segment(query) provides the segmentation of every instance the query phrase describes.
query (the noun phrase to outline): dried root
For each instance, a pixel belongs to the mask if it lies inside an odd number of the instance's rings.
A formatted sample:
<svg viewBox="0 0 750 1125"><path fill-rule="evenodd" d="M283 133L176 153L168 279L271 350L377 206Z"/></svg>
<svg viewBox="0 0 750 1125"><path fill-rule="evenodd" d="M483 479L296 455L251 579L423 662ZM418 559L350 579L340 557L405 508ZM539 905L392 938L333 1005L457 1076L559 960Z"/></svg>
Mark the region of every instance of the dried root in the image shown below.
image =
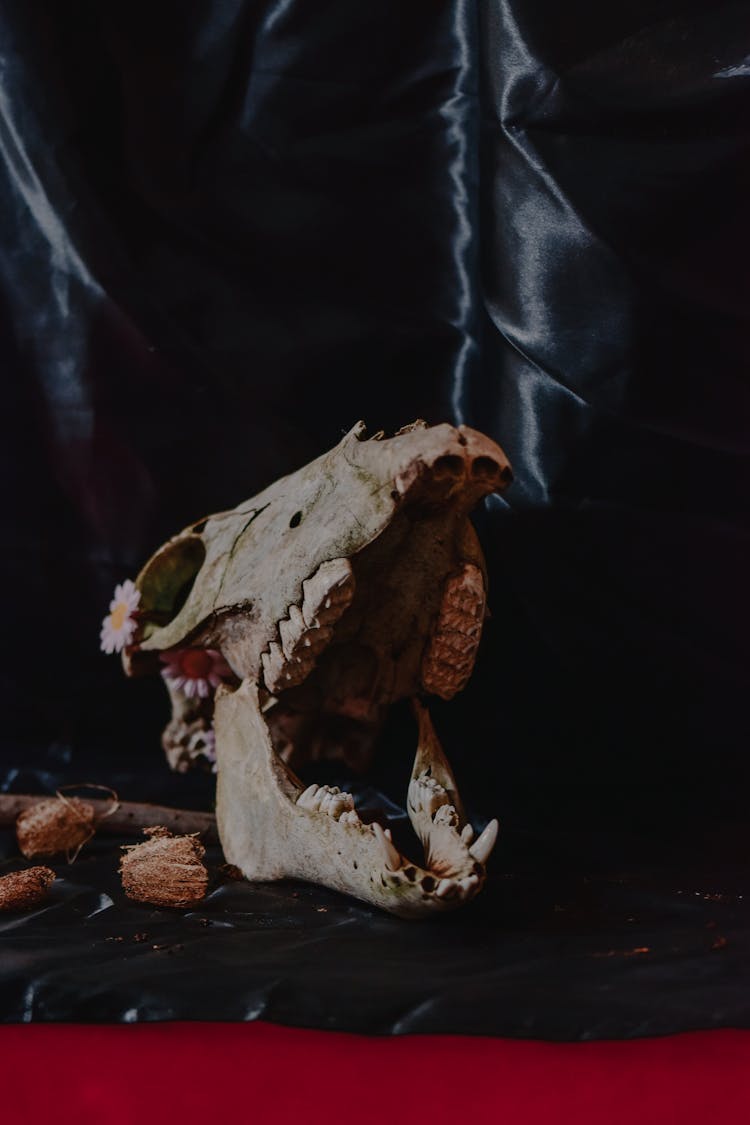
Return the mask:
<svg viewBox="0 0 750 1125"><path fill-rule="evenodd" d="M124 847L119 871L126 895L134 900L158 906L179 907L188 906L203 900L208 887L208 872L202 861L205 851L196 835L174 836L164 826L143 829L149 839L141 844Z"/></svg>
<svg viewBox="0 0 750 1125"><path fill-rule="evenodd" d="M40 802L20 813L16 822L16 832L19 848L26 858L67 854L69 861L77 855L79 850L94 834L94 809L92 805L78 798L57 796Z"/></svg>
<svg viewBox="0 0 750 1125"><path fill-rule="evenodd" d="M48 894L50 888L56 877L55 872L45 866L38 866L12 873L0 878L0 911L21 911L30 909L44 900Z"/></svg>

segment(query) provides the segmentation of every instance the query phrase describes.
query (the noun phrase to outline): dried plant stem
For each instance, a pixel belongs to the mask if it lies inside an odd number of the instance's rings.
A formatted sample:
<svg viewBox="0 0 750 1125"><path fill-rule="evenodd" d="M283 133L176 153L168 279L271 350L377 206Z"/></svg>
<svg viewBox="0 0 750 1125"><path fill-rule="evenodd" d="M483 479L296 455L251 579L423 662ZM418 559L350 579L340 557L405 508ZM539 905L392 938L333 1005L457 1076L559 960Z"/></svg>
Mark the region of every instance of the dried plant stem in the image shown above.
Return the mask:
<svg viewBox="0 0 750 1125"><path fill-rule="evenodd" d="M86 798L87 803L94 807L96 833L121 836L140 835L144 828L156 825L162 826L177 834L199 833L204 843L217 843L218 839L215 816L207 812L187 810L136 802L119 802L119 807L112 813L112 801ZM0 827L13 827L19 814L50 797L13 794L0 794Z"/></svg>

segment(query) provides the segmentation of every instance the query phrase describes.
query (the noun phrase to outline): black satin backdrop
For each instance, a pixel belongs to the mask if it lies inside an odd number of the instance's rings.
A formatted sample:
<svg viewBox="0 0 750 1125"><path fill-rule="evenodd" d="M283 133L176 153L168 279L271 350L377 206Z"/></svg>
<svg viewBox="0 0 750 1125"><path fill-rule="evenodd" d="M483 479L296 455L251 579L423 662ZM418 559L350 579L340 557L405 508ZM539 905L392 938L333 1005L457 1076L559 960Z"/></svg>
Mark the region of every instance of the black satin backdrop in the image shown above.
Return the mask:
<svg viewBox="0 0 750 1125"><path fill-rule="evenodd" d="M98 628L115 582L133 574L156 545L196 516L233 505L329 446L357 419L391 430L418 416L464 422L490 433L512 457L516 480L506 502L493 500L476 519L490 566L492 612L475 677L465 694L435 717L474 806L501 817L519 855L532 837L539 866L714 856L719 874L726 844L748 821L747 653L748 477L750 14L746 3L439 2L435 0L109 3L6 0L0 9L0 353L4 375L2 424L4 651L0 768L7 788L44 787L60 777L125 778L126 794L185 802L209 799L164 773L157 741L166 706L159 683L124 681L117 661L98 653Z"/></svg>

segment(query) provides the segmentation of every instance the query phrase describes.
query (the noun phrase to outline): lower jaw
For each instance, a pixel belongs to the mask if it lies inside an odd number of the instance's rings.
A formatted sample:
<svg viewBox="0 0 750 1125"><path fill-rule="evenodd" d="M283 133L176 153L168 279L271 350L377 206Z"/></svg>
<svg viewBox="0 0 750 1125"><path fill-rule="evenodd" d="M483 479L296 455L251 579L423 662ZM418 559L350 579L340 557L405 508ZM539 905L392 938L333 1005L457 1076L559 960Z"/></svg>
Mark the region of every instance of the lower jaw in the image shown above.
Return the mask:
<svg viewBox="0 0 750 1125"><path fill-rule="evenodd" d="M275 753L253 682L245 680L237 690L218 692L214 714L218 771L217 788L217 820L226 861L237 866L252 882L295 878L322 885L403 917L419 917L456 908L475 897L485 882L484 860L494 839L496 822L472 845L472 830L463 825L463 838L447 822L453 815L445 794L441 798L444 807L433 829L428 806L409 813L427 848L428 868L411 862L397 851L379 823L361 824L356 816L340 818L304 805L316 801L315 785L302 795L298 784ZM437 781L452 781L440 752L428 745L432 731L427 714L420 707L420 745L414 771L422 780L436 768L431 791L410 785L410 801L441 788ZM448 843L431 857L429 832L433 830L432 843L443 838Z"/></svg>

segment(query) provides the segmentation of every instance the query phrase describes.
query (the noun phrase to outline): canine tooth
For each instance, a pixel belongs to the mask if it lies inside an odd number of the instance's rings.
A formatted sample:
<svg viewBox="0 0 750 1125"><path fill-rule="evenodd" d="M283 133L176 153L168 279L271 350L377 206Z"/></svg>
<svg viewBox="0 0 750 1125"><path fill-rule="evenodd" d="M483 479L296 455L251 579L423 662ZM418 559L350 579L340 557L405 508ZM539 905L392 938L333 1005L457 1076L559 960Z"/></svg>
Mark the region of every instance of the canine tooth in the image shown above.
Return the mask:
<svg viewBox="0 0 750 1125"><path fill-rule="evenodd" d="M474 837L474 832L473 827L468 822L464 827L461 832L461 838L467 845L471 844Z"/></svg>
<svg viewBox="0 0 750 1125"><path fill-rule="evenodd" d="M318 784L312 784L298 797L297 804L306 808L313 808L313 799L319 788Z"/></svg>
<svg viewBox="0 0 750 1125"><path fill-rule="evenodd" d="M399 853L393 844L387 837L383 829L379 823L375 821L372 824L372 830L380 846L383 856L386 868L391 871L398 871L402 865L402 859Z"/></svg>
<svg viewBox="0 0 750 1125"><path fill-rule="evenodd" d="M468 849L473 858L481 863L485 863L492 851L497 839L499 825L497 820L493 819L488 824L472 846Z"/></svg>
<svg viewBox="0 0 750 1125"><path fill-rule="evenodd" d="M446 897L455 884L451 879L445 878L438 883L435 892L436 896L442 898Z"/></svg>

